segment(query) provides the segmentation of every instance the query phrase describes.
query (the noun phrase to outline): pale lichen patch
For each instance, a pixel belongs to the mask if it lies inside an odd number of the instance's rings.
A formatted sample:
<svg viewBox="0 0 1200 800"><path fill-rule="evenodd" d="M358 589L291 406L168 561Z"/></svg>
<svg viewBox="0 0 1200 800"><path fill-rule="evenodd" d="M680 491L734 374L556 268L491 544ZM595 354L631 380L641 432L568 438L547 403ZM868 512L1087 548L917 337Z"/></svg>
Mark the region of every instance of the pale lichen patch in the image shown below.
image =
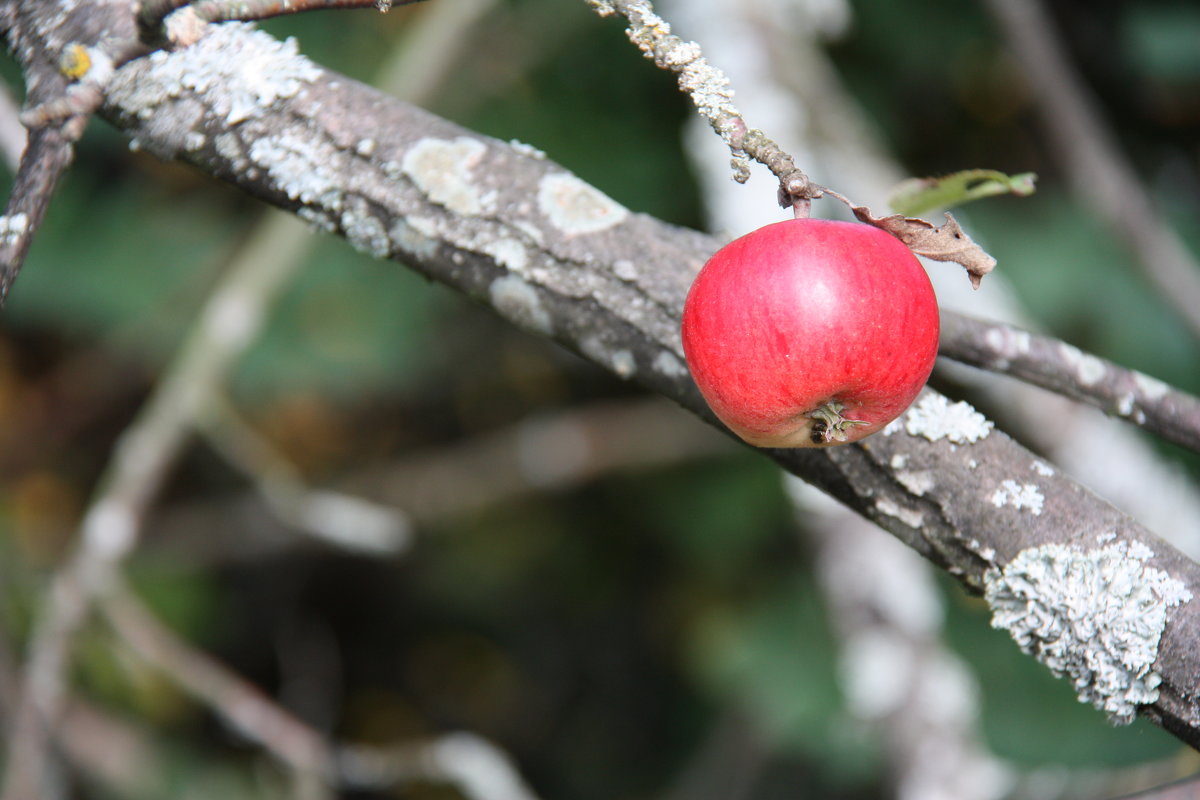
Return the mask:
<svg viewBox="0 0 1200 800"><path fill-rule="evenodd" d="M218 154L229 163L232 168L240 172L245 170L247 164L244 151L241 142L235 134L224 131L216 136L214 142L215 148Z"/></svg>
<svg viewBox="0 0 1200 800"><path fill-rule="evenodd" d="M1014 358L1028 353L1031 345L1031 335L1027 332L998 326L990 328L985 335L985 342L998 357L992 361L995 367L1000 368L1006 367Z"/></svg>
<svg viewBox="0 0 1200 800"><path fill-rule="evenodd" d="M636 373L636 359L632 352L623 348L612 353L611 364L614 372L622 379L628 379L633 377Z"/></svg>
<svg viewBox="0 0 1200 800"><path fill-rule="evenodd" d="M1131 416L1135 409L1135 396L1132 392L1124 394L1117 398L1116 409L1118 415L1125 417Z"/></svg>
<svg viewBox="0 0 1200 800"><path fill-rule="evenodd" d="M110 104L141 118L148 118L165 101L193 92L230 125L263 115L277 100L295 96L305 84L319 78L323 71L299 53L294 39L280 41L248 24L232 22L207 26L205 35L192 45L169 51L159 50L117 71L108 87L107 99Z"/></svg>
<svg viewBox="0 0 1200 800"><path fill-rule="evenodd" d="M482 246L482 252L490 256L501 266L514 272L523 272L528 265L529 257L527 249L519 240L508 237L502 237L489 242Z"/></svg>
<svg viewBox="0 0 1200 800"><path fill-rule="evenodd" d="M931 470L906 470L902 469L895 472L896 480L910 492L917 496L922 496L936 487L936 474Z"/></svg>
<svg viewBox="0 0 1200 800"><path fill-rule="evenodd" d="M506 318L524 329L547 336L553 334L553 320L543 304L536 289L529 283L515 274L508 274L494 280L489 287L489 299L493 307Z"/></svg>
<svg viewBox="0 0 1200 800"><path fill-rule="evenodd" d="M396 248L412 256L422 259L431 258L439 246L438 240L421 231L404 218L398 218L389 231L389 237Z"/></svg>
<svg viewBox="0 0 1200 800"><path fill-rule="evenodd" d="M1074 369L1076 376L1082 385L1090 386L1102 380L1107 373L1107 368L1102 360L1096 357L1085 353L1073 346L1062 342L1059 346L1059 351L1064 360Z"/></svg>
<svg viewBox="0 0 1200 800"><path fill-rule="evenodd" d="M1139 706L1156 702L1161 676L1152 669L1170 609L1193 599L1186 585L1146 563L1154 553L1142 543L1115 542L1104 547L1085 551L1073 546L1051 544L1024 549L1002 569L991 568L984 574L985 597L992 611L992 626L1008 631L1023 651L1039 659L1058 675L1071 679L1080 700L1103 710L1115 724L1131 723Z"/></svg>
<svg viewBox="0 0 1200 800"><path fill-rule="evenodd" d="M0 216L0 244L9 245L25 235L29 227L27 214L22 213Z"/></svg>
<svg viewBox="0 0 1200 800"><path fill-rule="evenodd" d="M909 435L922 437L934 442L944 439L956 444L974 443L988 436L994 424L964 401L951 404L944 396L936 394L925 394L904 416L904 428Z"/></svg>
<svg viewBox="0 0 1200 800"><path fill-rule="evenodd" d="M629 212L625 208L577 177L565 172L556 172L544 176L539 183L537 200L539 210L557 228L567 235L595 233L613 227L626 219Z"/></svg>
<svg viewBox="0 0 1200 800"><path fill-rule="evenodd" d="M189 131L184 138L184 149L190 151L195 151L199 150L205 146L207 142L207 138L204 133L197 131Z"/></svg>
<svg viewBox="0 0 1200 800"><path fill-rule="evenodd" d="M652 368L664 376L671 378L681 378L689 374L686 364L674 354L668 351L663 350L656 355L651 364Z"/></svg>
<svg viewBox="0 0 1200 800"><path fill-rule="evenodd" d="M880 513L893 518L912 528L920 528L924 521L924 513L918 510L905 508L888 498L878 498L875 502L876 510Z"/></svg>
<svg viewBox="0 0 1200 800"><path fill-rule="evenodd" d="M1030 469L1045 477L1050 477L1055 475L1055 469L1046 462L1036 458L1030 465Z"/></svg>
<svg viewBox="0 0 1200 800"><path fill-rule="evenodd" d="M543 160L547 157L545 152L530 144L512 138L509 142L510 147L516 152L529 157L539 160Z"/></svg>
<svg viewBox="0 0 1200 800"><path fill-rule="evenodd" d="M620 377L626 379L633 377L636 372L636 359L630 350L611 348L599 335L590 335L584 337L579 344L580 350L587 358L609 369Z"/></svg>
<svg viewBox="0 0 1200 800"><path fill-rule="evenodd" d="M388 231L381 219L371 213L365 201L357 199L341 214L341 226L347 239L354 248L374 258L385 258L391 253L391 241Z"/></svg>
<svg viewBox="0 0 1200 800"><path fill-rule="evenodd" d="M1028 483L1020 484L1013 480L1005 479L992 495L990 499L993 505L998 508L1002 508L1007 505L1017 510L1027 510L1036 517L1042 513L1045 498L1040 489L1037 485Z"/></svg>
<svg viewBox="0 0 1200 800"><path fill-rule="evenodd" d="M636 265L631 261L627 259L618 259L613 264L613 273L621 280L632 282L638 279L639 273Z"/></svg>
<svg viewBox="0 0 1200 800"><path fill-rule="evenodd" d="M1155 401L1160 399L1170 392L1170 386L1162 381L1140 372L1133 372L1134 381L1137 388L1141 395L1148 400Z"/></svg>
<svg viewBox="0 0 1200 800"><path fill-rule="evenodd" d="M542 229L531 223L526 220L517 219L512 222L513 227L520 231L532 242L539 247L543 245L545 241L545 235ZM516 213L525 213L518 209Z"/></svg>
<svg viewBox="0 0 1200 800"><path fill-rule="evenodd" d="M265 169L272 180L289 198L300 201L306 205L317 205L330 210L340 210L342 193L336 174L332 169L333 153L324 152L320 144L300 135L286 132L275 136L266 136L254 141L249 150L249 157L256 164Z"/></svg>
<svg viewBox="0 0 1200 800"><path fill-rule="evenodd" d="M421 139L411 146L402 159L400 169L430 200L459 215L476 216L485 212L484 200L472 171L482 160L487 151L487 146L477 139L461 136L451 140L428 137Z"/></svg>
<svg viewBox="0 0 1200 800"><path fill-rule="evenodd" d="M312 207L306 206L302 206L296 211L296 215L301 219L308 223L313 230L320 233L333 233L337 231L337 226L327 213Z"/></svg>

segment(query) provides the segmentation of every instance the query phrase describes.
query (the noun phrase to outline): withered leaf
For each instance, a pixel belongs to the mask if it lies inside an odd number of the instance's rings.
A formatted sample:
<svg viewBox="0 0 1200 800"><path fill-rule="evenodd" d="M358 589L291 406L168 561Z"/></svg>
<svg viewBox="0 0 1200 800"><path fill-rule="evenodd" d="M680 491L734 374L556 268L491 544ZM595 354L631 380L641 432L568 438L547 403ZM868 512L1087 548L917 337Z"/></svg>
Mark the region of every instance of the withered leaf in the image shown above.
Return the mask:
<svg viewBox="0 0 1200 800"><path fill-rule="evenodd" d="M939 261L950 261L958 263L966 269L973 287L978 288L982 278L995 267L996 261L969 237L949 212L944 213L947 222L938 227L925 220L897 214L879 218L873 216L868 208L850 205L851 210L859 220L877 227L897 237L915 253Z"/></svg>

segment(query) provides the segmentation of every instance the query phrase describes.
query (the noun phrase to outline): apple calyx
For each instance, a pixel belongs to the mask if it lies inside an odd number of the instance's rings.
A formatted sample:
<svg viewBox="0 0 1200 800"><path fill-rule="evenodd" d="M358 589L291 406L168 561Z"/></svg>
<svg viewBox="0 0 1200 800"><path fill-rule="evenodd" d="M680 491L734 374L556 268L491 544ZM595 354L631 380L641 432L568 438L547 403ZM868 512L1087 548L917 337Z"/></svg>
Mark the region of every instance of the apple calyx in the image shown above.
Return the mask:
<svg viewBox="0 0 1200 800"><path fill-rule="evenodd" d="M810 430L810 439L813 444L828 444L836 442L846 442L848 437L845 429L857 425L867 425L866 421L845 418L842 413L845 408L844 404L836 401L828 401L806 416L814 420Z"/></svg>

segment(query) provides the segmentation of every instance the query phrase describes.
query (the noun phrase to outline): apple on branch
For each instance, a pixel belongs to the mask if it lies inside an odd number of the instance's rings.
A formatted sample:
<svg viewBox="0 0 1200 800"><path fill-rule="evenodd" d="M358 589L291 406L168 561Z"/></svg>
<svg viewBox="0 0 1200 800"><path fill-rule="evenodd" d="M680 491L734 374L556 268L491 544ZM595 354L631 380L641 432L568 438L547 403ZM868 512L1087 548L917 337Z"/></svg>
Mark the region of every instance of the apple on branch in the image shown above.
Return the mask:
<svg viewBox="0 0 1200 800"><path fill-rule="evenodd" d="M687 297L682 318L682 339L688 365L699 389L717 417L745 441L760 447L817 447L858 440L885 427L911 404L929 377L938 350L939 316L935 295L925 270L910 250L895 237L868 224L800 218L768 225L737 239L717 251L698 274Z"/></svg>

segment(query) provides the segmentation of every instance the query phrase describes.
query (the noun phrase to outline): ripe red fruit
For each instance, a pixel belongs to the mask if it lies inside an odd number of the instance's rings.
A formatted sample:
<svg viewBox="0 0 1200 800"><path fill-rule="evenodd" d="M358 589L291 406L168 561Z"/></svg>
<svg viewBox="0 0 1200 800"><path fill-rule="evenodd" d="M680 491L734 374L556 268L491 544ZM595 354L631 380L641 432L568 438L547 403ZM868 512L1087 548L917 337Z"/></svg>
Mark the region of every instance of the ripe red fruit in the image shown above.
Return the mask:
<svg viewBox="0 0 1200 800"><path fill-rule="evenodd" d="M731 429L750 444L765 447L811 447L858 440L884 427L910 405L928 378L936 356L939 328L938 305L927 274L912 252L895 237L867 224L796 218L766 226L737 239L717 251L699 273L687 297L682 320L683 346L691 373L711 409Z"/></svg>

